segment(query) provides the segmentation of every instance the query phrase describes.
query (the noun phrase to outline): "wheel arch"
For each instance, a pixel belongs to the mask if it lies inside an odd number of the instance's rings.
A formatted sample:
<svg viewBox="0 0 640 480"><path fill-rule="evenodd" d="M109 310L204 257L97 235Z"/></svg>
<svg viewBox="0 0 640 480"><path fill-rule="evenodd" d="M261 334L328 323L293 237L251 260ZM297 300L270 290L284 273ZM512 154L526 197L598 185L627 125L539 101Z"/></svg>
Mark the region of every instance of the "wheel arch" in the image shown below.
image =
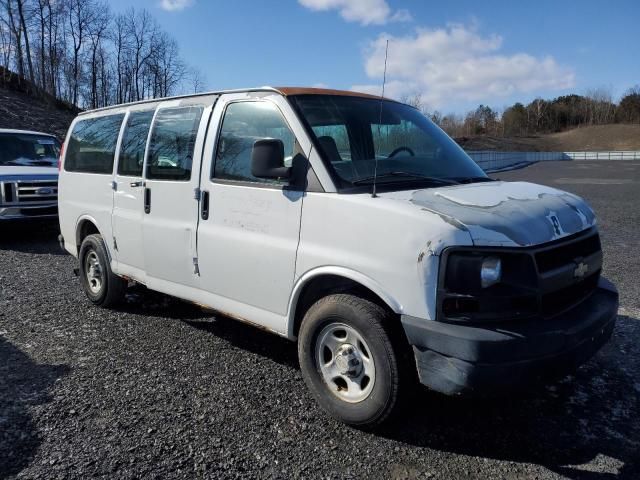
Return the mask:
<svg viewBox="0 0 640 480"><path fill-rule="evenodd" d="M106 238L98 226L98 223L95 218L89 215L83 215L77 220L75 231L75 243L77 250L79 256L80 252L80 248L83 241L88 235L94 234L98 234L102 236L105 246L105 248L110 260L112 260L112 255Z"/></svg>
<svg viewBox="0 0 640 480"><path fill-rule="evenodd" d="M289 304L286 333L288 338L292 339L296 338L305 312L313 303L324 296L334 293L354 291L372 300L397 314L402 313L402 306L397 300L387 293L383 287L374 280L359 272L341 267L324 266L314 269L306 273L298 279L293 289Z"/></svg>

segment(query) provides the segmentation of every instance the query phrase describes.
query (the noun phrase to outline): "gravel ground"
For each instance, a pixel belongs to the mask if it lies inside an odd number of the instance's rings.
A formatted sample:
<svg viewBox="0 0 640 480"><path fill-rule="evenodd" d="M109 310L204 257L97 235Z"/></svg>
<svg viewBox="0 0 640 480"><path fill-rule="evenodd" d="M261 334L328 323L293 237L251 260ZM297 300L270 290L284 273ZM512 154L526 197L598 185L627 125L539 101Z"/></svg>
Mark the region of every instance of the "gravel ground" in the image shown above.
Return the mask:
<svg viewBox="0 0 640 480"><path fill-rule="evenodd" d="M0 252L0 478L123 478L266 477L295 478L640 478L640 321L639 260L640 164L570 162L535 165L526 169L497 175L506 179L528 179L573 191L588 198L599 216L605 253L606 273L621 288L621 309L613 341L574 375L542 390L491 400L452 399L420 389L416 392L414 405L382 432L364 433L331 420L315 405L301 378L293 343L225 318L216 318L190 305L142 290L131 294L128 303L118 311L102 310L88 305L73 274L74 259L58 250L55 227L1 227Z"/></svg>

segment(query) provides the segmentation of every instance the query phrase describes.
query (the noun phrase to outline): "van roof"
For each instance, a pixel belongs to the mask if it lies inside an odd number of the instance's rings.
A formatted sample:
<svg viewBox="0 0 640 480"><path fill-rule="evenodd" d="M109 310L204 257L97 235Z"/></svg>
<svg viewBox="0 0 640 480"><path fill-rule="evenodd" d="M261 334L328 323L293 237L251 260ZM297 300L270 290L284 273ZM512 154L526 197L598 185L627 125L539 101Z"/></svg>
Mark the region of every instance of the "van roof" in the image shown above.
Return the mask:
<svg viewBox="0 0 640 480"><path fill-rule="evenodd" d="M305 95L330 95L347 96L376 99L380 99L380 96L354 91L307 87L275 87L266 86L252 88L221 90L159 98L155 98L115 105L86 111L79 113L81 115L128 106L166 101L170 100L191 98L212 95L218 95L232 93L255 92L271 92L280 94L284 96ZM396 101L386 97L385 100Z"/></svg>

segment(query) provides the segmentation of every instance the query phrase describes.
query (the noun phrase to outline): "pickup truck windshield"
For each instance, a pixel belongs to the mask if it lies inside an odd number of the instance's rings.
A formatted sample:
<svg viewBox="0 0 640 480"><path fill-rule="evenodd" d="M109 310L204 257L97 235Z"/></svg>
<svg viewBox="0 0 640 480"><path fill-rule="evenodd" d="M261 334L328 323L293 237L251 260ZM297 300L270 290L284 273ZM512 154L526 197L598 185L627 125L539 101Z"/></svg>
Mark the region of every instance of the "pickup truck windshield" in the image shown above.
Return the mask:
<svg viewBox="0 0 640 480"><path fill-rule="evenodd" d="M327 166L341 182L341 187L372 184L375 172L378 185L419 182L435 186L465 182L490 180L482 170L450 137L415 108L394 101L335 95L299 95L291 98L311 130ZM377 173L375 164L377 159Z"/></svg>
<svg viewBox="0 0 640 480"><path fill-rule="evenodd" d="M60 144L56 138L42 135L15 133L0 133L0 166L56 166L60 150Z"/></svg>

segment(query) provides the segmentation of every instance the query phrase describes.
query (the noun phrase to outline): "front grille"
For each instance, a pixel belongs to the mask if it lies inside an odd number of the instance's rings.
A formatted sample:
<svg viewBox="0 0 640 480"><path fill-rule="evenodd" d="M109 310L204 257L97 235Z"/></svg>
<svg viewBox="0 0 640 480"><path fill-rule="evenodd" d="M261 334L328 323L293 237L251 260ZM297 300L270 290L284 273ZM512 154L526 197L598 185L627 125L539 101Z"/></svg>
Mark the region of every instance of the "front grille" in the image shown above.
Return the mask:
<svg viewBox="0 0 640 480"><path fill-rule="evenodd" d="M2 190L0 191L0 195L3 195L0 199L3 203L11 203L13 202L14 194L13 192L14 188L14 184L12 183L3 183L2 186Z"/></svg>
<svg viewBox="0 0 640 480"><path fill-rule="evenodd" d="M561 267L577 258L587 257L601 250L599 235L595 233L586 237L573 240L541 251L535 254L538 270L541 274Z"/></svg>
<svg viewBox="0 0 640 480"><path fill-rule="evenodd" d="M17 199L19 203L38 202L53 202L57 200L57 181L32 181L28 182L17 182Z"/></svg>
<svg viewBox="0 0 640 480"><path fill-rule="evenodd" d="M2 195L2 203L6 205L14 205L48 204L57 203L58 185L57 180L36 180L9 182L3 183L0 192Z"/></svg>
<svg viewBox="0 0 640 480"><path fill-rule="evenodd" d="M586 234L575 236L535 252L534 256L539 275L539 286L541 291L540 302L541 313L545 316L552 316L560 313L583 301L596 289L601 272L602 258L601 246L598 233L593 231Z"/></svg>

